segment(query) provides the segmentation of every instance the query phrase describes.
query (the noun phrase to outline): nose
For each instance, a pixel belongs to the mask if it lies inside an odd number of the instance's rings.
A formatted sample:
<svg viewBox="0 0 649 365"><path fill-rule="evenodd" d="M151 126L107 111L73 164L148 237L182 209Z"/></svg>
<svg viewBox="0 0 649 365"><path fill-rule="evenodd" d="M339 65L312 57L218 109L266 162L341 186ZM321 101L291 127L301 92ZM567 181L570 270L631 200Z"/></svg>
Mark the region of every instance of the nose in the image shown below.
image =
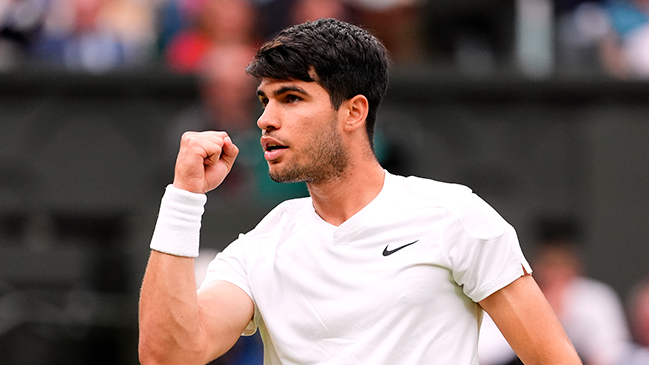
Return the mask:
<svg viewBox="0 0 649 365"><path fill-rule="evenodd" d="M274 106L273 108L272 103L268 103L265 107L261 115L258 119L257 124L260 129L264 131L268 130L279 129L279 119L276 112Z"/></svg>

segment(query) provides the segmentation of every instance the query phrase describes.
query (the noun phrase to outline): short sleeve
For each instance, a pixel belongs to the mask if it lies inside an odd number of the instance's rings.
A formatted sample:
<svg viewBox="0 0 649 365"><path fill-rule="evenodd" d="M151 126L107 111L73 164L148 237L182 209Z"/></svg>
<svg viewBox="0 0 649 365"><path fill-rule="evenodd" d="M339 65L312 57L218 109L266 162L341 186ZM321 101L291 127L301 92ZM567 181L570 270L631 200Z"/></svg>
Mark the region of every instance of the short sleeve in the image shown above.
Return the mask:
<svg viewBox="0 0 649 365"><path fill-rule="evenodd" d="M475 302L480 301L527 273L531 273L531 267L523 255L516 232L496 211L473 193L469 198L447 213L444 236L444 243L454 280L461 286L465 294Z"/></svg>
<svg viewBox="0 0 649 365"><path fill-rule="evenodd" d="M245 263L245 248L244 246L245 236L240 234L239 238L226 247L223 251L218 253L213 261L209 264L205 278L201 286L201 288L208 283L220 280L229 282L235 285L244 291L252 299L254 304L254 299L250 285L248 280L247 271ZM243 335L251 335L255 333L257 327L252 319L244 331ZM255 308L257 307L255 302Z"/></svg>

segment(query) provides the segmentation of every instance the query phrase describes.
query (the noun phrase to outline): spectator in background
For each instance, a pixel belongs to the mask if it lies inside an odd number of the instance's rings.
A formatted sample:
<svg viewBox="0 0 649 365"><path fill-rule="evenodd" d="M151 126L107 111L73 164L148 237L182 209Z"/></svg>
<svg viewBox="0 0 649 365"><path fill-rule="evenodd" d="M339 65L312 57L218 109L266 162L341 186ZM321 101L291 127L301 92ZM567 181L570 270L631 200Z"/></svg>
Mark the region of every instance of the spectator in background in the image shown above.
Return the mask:
<svg viewBox="0 0 649 365"><path fill-rule="evenodd" d="M290 25L297 24L309 20L314 20L320 18L334 18L346 21L353 21L350 12L350 8L345 0L256 0L259 6L261 16L259 22L260 32L265 40L269 40L275 36L279 31Z"/></svg>
<svg viewBox="0 0 649 365"><path fill-rule="evenodd" d="M333 18L345 21L349 21L350 17L349 10L343 2L338 0L296 0L292 6L290 13L290 19L292 24L299 24L308 21L313 21L322 18Z"/></svg>
<svg viewBox="0 0 649 365"><path fill-rule="evenodd" d="M154 54L155 37L154 24L154 5L148 1L126 0L103 1L99 0L53 0L47 8L42 26L30 47L30 51L39 59L53 65L61 65L67 69L95 72L104 72L125 67L141 66L151 60Z"/></svg>
<svg viewBox="0 0 649 365"><path fill-rule="evenodd" d="M587 0L565 0L556 2L556 17L557 63L562 67L558 69L575 74L599 74L607 70L603 66L603 58L600 51L600 44L602 39L610 30L610 22L599 0L595 1Z"/></svg>
<svg viewBox="0 0 649 365"><path fill-rule="evenodd" d="M649 279L637 284L632 293L630 303L630 310L629 310L634 338L637 343L645 348L649 348Z"/></svg>
<svg viewBox="0 0 649 365"><path fill-rule="evenodd" d="M649 364L649 279L645 279L636 285L630 293L628 311L634 342L630 344L620 365L645 365Z"/></svg>
<svg viewBox="0 0 649 365"><path fill-rule="evenodd" d="M225 129L232 130L234 135L244 133L254 127L252 112L259 109L254 96L256 84L245 72L245 68L255 54L253 45L242 43L216 45L206 51L199 68L198 73L200 80L200 91L209 119L203 127L210 129Z"/></svg>
<svg viewBox="0 0 649 365"><path fill-rule="evenodd" d="M572 219L544 219L539 222L539 242L532 261L533 274L585 365L619 365L630 338L623 307L618 295L609 285L585 276L584 267L579 245L579 228ZM486 318L485 327L481 334L481 364L520 364L511 350L502 346L504 339L497 338L502 336Z"/></svg>
<svg viewBox="0 0 649 365"><path fill-rule="evenodd" d="M184 0L179 3L181 13L187 25L170 39L165 52L165 59L171 70L181 73L197 73L206 53L215 47L226 45L239 44L255 48L258 42L257 30L255 26L257 19L257 10L254 4L248 0Z"/></svg>
<svg viewBox="0 0 649 365"><path fill-rule="evenodd" d="M334 18L367 26L387 47L395 63L412 63L423 59L421 43L421 4L425 0L384 0L380 1L358 0L110 0L0 0L0 70L31 65L96 72L105 72L126 67L147 66L160 55L170 69L179 73L196 73L204 53L217 44L241 43L258 45L286 26L320 18Z"/></svg>
<svg viewBox="0 0 649 365"><path fill-rule="evenodd" d="M398 64L414 64L424 61L426 54L423 46L422 31L422 6L425 0L271 0L267 1L257 0L261 4L261 12L263 16L261 20L263 34L265 38L271 38L280 30L287 26L321 18L334 18L360 25L368 29L385 45L389 52L393 63Z"/></svg>
<svg viewBox="0 0 649 365"><path fill-rule="evenodd" d="M604 9L608 17L610 26L607 34L601 39L600 48L600 53L606 69L610 74L619 78L649 78L649 0L609 0L604 3Z"/></svg>
<svg viewBox="0 0 649 365"><path fill-rule="evenodd" d="M622 352L630 338L623 306L617 294L609 285L585 276L580 244L580 234L578 224L571 219L563 220L548 219L539 222L540 240L534 260L535 277L544 293L578 352L587 365L611 365L618 364Z"/></svg>
<svg viewBox="0 0 649 365"><path fill-rule="evenodd" d="M214 45L208 50L204 50L199 65L194 66L198 81L200 100L182 113L170 126L168 136L169 166L173 166L175 160L177 147L183 133L187 131L199 131L228 129L232 131L232 139L238 142L258 137L254 130L255 124L255 111L258 109L255 96L255 83L245 72L245 68L254 55L254 49L244 44L224 44L219 46ZM242 169L247 163L240 163L240 168L233 170L233 176L223 183L230 196L238 196L238 191L244 191L251 187L245 185L249 179L246 173L248 169Z"/></svg>
<svg viewBox="0 0 649 365"><path fill-rule="evenodd" d="M420 0L345 0L353 9L357 23L371 30L374 35L382 41L390 53L392 62L396 64L412 64L422 62L425 58L422 36L422 4L426 1Z"/></svg>
<svg viewBox="0 0 649 365"><path fill-rule="evenodd" d="M16 67L25 60L25 50L31 47L38 36L47 12L47 7L45 2L32 0L14 1L10 0L0 0L0 70L7 70Z"/></svg>

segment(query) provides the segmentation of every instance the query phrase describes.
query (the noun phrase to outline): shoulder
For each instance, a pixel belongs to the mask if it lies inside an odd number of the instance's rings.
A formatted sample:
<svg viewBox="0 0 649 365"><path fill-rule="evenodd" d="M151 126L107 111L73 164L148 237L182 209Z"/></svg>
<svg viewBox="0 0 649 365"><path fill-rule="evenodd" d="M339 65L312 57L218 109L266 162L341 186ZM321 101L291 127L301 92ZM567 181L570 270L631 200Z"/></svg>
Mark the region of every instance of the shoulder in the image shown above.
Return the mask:
<svg viewBox="0 0 649 365"><path fill-rule="evenodd" d="M416 196L434 199L441 201L448 199L452 200L472 194L472 190L468 187L460 184L444 182L415 176L410 176L406 177L397 175L391 175L393 179L397 182L404 192L416 195Z"/></svg>
<svg viewBox="0 0 649 365"><path fill-rule="evenodd" d="M503 234L510 226L497 211L475 193L468 187L460 184L443 182L430 179L412 176L408 177L397 176L393 175L402 199L409 200L412 204L443 209L448 217L457 224L471 236L483 238L492 238Z"/></svg>

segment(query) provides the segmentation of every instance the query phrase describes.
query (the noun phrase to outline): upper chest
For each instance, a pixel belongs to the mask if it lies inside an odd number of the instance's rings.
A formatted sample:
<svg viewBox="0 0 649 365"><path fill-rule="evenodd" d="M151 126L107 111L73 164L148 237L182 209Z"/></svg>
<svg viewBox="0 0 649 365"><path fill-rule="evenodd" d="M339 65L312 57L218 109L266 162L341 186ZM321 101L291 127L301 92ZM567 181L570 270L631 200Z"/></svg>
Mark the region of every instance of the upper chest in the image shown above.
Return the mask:
<svg viewBox="0 0 649 365"><path fill-rule="evenodd" d="M388 306L430 304L433 296L442 293L456 294L456 285L452 280L448 266L443 235L446 223L444 211L437 209L403 209L369 216L338 228L315 224L307 225L256 244L249 266L249 278L257 301L292 305L300 301L307 301L312 308L344 306L347 313L366 310L377 303Z"/></svg>

